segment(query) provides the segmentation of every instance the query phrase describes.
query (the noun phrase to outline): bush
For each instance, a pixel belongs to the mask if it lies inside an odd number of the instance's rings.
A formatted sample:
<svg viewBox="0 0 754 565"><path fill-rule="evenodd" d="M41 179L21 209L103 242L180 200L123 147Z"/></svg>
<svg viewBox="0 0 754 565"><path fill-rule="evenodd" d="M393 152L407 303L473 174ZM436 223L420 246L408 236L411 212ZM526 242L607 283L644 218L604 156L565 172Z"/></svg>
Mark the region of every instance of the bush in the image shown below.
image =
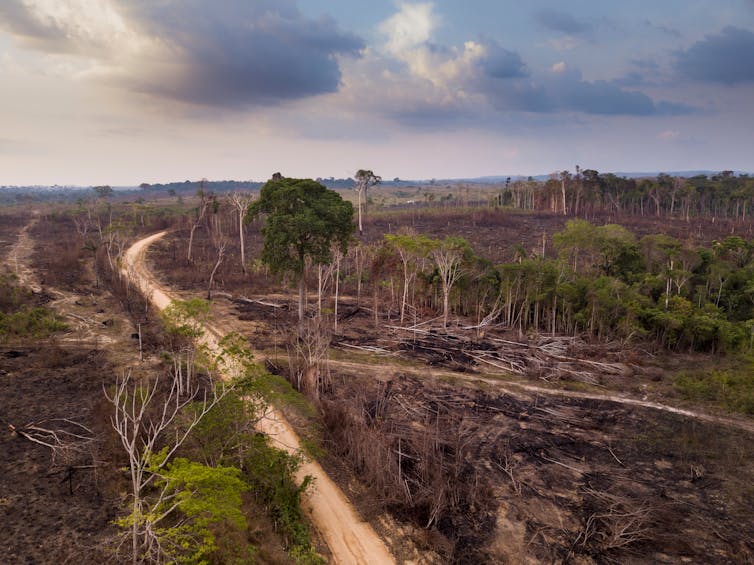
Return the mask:
<svg viewBox="0 0 754 565"><path fill-rule="evenodd" d="M23 307L16 312L7 314L0 312L0 336L29 337L37 339L47 337L54 333L66 330L68 327L54 312L42 307Z"/></svg>
<svg viewBox="0 0 754 565"><path fill-rule="evenodd" d="M754 369L750 366L739 369L731 369L715 371L708 373L697 372L680 374L676 377L675 384L676 389L686 398L690 400L711 402L722 406L729 410L745 414L754 415Z"/></svg>

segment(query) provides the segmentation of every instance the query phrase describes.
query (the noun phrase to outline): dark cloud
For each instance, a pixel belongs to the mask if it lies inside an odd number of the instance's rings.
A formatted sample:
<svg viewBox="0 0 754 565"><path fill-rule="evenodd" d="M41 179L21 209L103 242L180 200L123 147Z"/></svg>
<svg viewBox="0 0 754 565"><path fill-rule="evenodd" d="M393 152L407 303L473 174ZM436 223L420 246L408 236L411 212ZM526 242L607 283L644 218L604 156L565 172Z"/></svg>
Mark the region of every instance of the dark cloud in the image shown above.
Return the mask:
<svg viewBox="0 0 754 565"><path fill-rule="evenodd" d="M693 108L684 105L667 102L655 102L652 98L641 92L627 90L616 84L605 81L585 81L579 72L566 70L558 73L552 73L536 82L531 81L487 82L485 86L485 92L492 104L500 110L533 112L538 113L575 112L593 115L614 115L639 116L687 114L693 112Z"/></svg>
<svg viewBox="0 0 754 565"><path fill-rule="evenodd" d="M528 71L519 54L505 49L493 41L487 41L484 43L486 50L486 54L481 63L484 73L492 78L503 79L528 76Z"/></svg>
<svg viewBox="0 0 754 565"><path fill-rule="evenodd" d="M578 20L568 13L555 10L542 10L535 14L536 21L546 28L552 31L575 35L589 32L593 29L590 24Z"/></svg>
<svg viewBox="0 0 754 565"><path fill-rule="evenodd" d="M55 25L47 25L41 22L32 15L28 7L20 0L2 0L0 4L0 28L4 28L36 48L44 50L71 51L73 46L69 42L64 29Z"/></svg>
<svg viewBox="0 0 754 565"><path fill-rule="evenodd" d="M723 29L719 34L706 36L704 40L699 41L686 50L677 53L676 69L681 75L698 81L729 84L741 83L754 81L754 35L751 31L729 26Z"/></svg>
<svg viewBox="0 0 754 565"><path fill-rule="evenodd" d="M359 37L341 30L332 18L311 19L300 13L294 0L226 0L216 3L199 0L120 0L117 9L127 26L152 46L137 60L121 59L118 53L103 54L92 46L88 54L110 68L108 79L128 88L158 97L215 107L241 107L259 104L273 104L283 100L297 99L337 91L342 76L336 56L344 55L357 56L365 44ZM0 13L13 16L6 24L17 34L36 38L42 46L57 51L65 40L56 31L39 23L14 0L8 0Z"/></svg>
<svg viewBox="0 0 754 565"><path fill-rule="evenodd" d="M197 0L170 0L157 3L144 1L129 5L128 12L133 20L138 22L155 38L168 43L179 55L180 72L173 82L137 79L136 83L146 91L188 102L214 106L239 106L276 103L281 100L302 98L335 91L339 88L341 75L336 55L357 55L364 45L360 37L341 31L332 18L308 19L299 12L294 1L261 1L233 0L216 4Z"/></svg>

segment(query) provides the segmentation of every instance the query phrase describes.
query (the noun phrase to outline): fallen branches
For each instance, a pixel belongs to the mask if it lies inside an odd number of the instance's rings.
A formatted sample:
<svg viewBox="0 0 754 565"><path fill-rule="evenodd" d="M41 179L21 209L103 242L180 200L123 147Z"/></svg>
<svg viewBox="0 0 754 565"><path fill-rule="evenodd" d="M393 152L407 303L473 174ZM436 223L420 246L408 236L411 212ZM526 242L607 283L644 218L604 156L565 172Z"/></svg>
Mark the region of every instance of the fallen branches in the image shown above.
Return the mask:
<svg viewBox="0 0 754 565"><path fill-rule="evenodd" d="M70 465L85 455L90 456L91 448L96 438L94 432L79 422L65 418L59 418L37 421L18 426L8 422L8 428L11 434L47 448L51 451L53 465Z"/></svg>
<svg viewBox="0 0 754 565"><path fill-rule="evenodd" d="M385 355L392 353L403 352L424 359L428 364L443 366L462 371L481 370L487 373L526 375L551 382L563 379L581 382L595 386L603 386L604 377L622 378L632 376L633 370L625 363L596 361L578 355L582 351L586 354L590 346L577 337L542 337L537 342L508 340L494 335L480 335L478 331L483 325L458 327L450 331L432 328L431 321L409 326L387 325L383 327L393 331L379 338L379 344L369 343L347 343L338 340L334 345L347 347Z"/></svg>

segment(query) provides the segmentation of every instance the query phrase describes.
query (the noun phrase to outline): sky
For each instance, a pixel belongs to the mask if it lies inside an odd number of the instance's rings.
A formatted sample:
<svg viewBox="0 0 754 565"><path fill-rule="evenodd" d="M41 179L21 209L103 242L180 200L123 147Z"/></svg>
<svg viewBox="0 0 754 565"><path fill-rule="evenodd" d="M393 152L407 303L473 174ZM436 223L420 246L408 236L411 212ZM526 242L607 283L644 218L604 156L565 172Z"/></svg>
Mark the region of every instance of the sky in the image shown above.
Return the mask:
<svg viewBox="0 0 754 565"><path fill-rule="evenodd" d="M418 179L541 174L579 167L603 171L752 170L754 141L754 0L569 0L438 0L424 3L379 0L0 0L0 185L127 185L200 179L266 180L276 171L292 177L352 177L358 169L370 169L384 178Z"/></svg>

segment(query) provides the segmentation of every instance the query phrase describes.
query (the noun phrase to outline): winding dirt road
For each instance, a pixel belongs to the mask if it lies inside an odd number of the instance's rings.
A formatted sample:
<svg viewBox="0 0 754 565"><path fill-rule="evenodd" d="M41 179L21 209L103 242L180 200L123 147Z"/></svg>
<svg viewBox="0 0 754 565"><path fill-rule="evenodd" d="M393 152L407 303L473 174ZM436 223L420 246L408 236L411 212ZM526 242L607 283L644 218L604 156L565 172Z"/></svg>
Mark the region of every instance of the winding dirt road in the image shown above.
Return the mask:
<svg viewBox="0 0 754 565"><path fill-rule="evenodd" d="M384 543L369 524L363 521L341 490L328 476L319 464L308 459L300 466L296 479L300 482L308 475L314 477L314 483L303 496L304 509L310 514L312 523L331 551L333 563L342 564L390 564L396 562ZM167 233L163 231L136 242L125 252L123 271L160 310L166 308L172 300L170 293L160 285L145 265L144 256L149 246ZM276 446L289 452L300 451L299 439L287 421L277 410L270 408L257 427L269 435ZM209 328L205 341L210 348L217 348L217 341L221 336L216 328Z"/></svg>

